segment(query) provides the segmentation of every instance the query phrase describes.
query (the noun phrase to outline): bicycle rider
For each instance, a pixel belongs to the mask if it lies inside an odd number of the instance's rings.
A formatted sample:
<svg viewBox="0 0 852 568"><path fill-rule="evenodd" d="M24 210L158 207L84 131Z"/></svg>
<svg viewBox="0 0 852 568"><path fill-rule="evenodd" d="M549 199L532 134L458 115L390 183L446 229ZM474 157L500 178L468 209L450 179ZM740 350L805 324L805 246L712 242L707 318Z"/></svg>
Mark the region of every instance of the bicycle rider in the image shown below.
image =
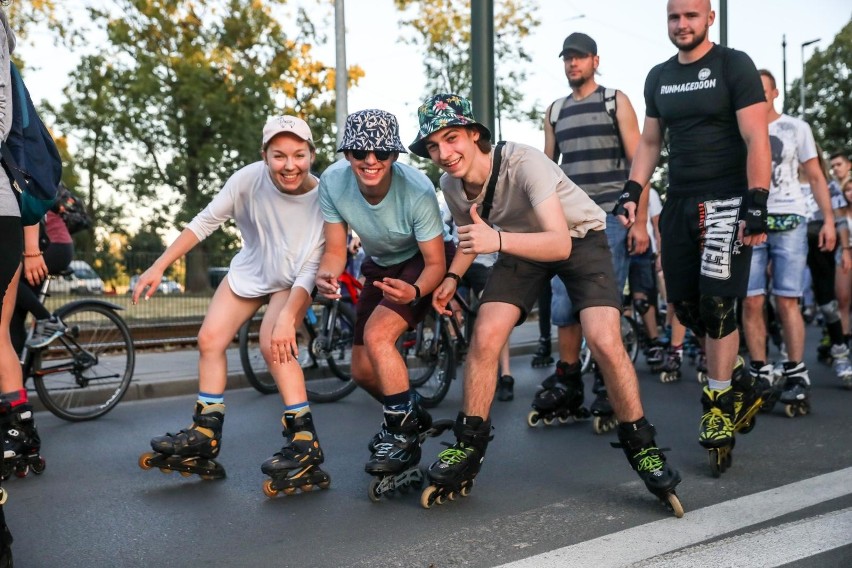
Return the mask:
<svg viewBox="0 0 852 568"><path fill-rule="evenodd" d="M364 467L372 475L397 474L420 462L419 434L430 428L432 420L428 413L420 408L410 384L405 362L396 349L397 339L424 319L431 307L431 293L447 270L447 258L452 258L455 248L442 220L433 184L417 169L397 162L399 154L407 152L399 138L397 118L392 114L375 108L354 112L347 117L343 139L338 149L346 157L328 168L319 180L320 201L325 222L326 248L316 278L317 289L328 298L339 298L338 278L346 265L348 228L356 231L366 256L360 268L366 283L358 300L351 367L353 379L383 406L384 420L382 429L369 444L372 456Z"/></svg>
<svg viewBox="0 0 852 568"><path fill-rule="evenodd" d="M235 172L208 206L194 218L167 250L139 278L132 295L134 304L141 298L148 300L155 292L167 267L188 252L229 219L234 219L243 241L243 247L231 261L229 271L216 290L198 335L199 365L199 391L193 426L177 434L153 438L151 447L157 452L168 455L215 457L218 453L225 411L224 396L227 378L226 350L241 326L268 300L268 305L260 330L261 351L280 391L284 404L285 447L261 466L266 474L269 467L304 459L317 466L323 460L307 399L303 371L298 362L296 331L310 305L314 279L323 248L322 222L318 202L318 179L309 172L316 153L310 128L304 120L293 116L277 116L267 121L263 129L261 153L262 159Z"/></svg>

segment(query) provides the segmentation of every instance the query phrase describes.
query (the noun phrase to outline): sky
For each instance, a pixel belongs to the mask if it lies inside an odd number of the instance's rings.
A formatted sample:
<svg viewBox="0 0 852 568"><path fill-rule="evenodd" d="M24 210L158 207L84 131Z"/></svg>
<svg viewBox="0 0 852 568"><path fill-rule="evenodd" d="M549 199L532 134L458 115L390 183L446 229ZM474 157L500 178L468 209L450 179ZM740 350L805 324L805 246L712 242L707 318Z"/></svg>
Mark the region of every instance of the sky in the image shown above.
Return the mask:
<svg viewBox="0 0 852 568"><path fill-rule="evenodd" d="M525 0L539 7L537 13L542 23L524 44L533 57L524 89L528 103L536 103L542 111L553 100L570 92L559 54L564 37L573 32L583 32L596 39L600 60L598 83L620 89L628 95L642 124L644 113L643 88L645 77L650 68L675 54L676 50L666 35L666 0ZM414 139L417 130L416 109L426 94L420 54L412 47L400 42L399 14L390 0L345 0L347 64L360 66L367 74L348 94L348 111L352 112L366 108L380 108L395 114L399 118L402 140L406 145ZM852 15L852 4L847 0L728 0L728 46L747 52L759 68L768 68L782 82L782 35L787 34L786 62L788 84L802 74L801 43L820 38L819 42L804 49L806 59L817 49L825 49ZM19 46L23 50L38 49L40 68L27 76L28 85L35 98L60 102L68 71L77 63L75 55L54 46L43 36L35 35L36 46ZM541 124L524 124L505 121L501 124L501 138L543 147ZM334 61L334 33L331 27L327 32L329 44L316 47L319 58L331 65ZM711 29L711 40L719 42L719 0L712 0L718 21ZM25 54L28 63L37 60Z"/></svg>

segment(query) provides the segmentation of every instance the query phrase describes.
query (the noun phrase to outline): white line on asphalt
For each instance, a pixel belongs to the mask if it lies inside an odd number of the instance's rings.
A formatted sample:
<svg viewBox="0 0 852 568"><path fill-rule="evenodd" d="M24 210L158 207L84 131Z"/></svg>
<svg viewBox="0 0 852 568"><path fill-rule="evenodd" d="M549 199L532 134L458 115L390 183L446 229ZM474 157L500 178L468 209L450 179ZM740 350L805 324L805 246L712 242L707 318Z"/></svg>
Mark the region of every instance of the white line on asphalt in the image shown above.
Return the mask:
<svg viewBox="0 0 852 568"><path fill-rule="evenodd" d="M686 502L687 512L683 519L668 518L551 551L504 565L500 568L538 568L574 566L623 567L698 543L852 493L852 467L689 512Z"/></svg>
<svg viewBox="0 0 852 568"><path fill-rule="evenodd" d="M716 568L720 566L779 566L852 544L852 507L842 510L745 534L671 553L638 564L635 568L679 568L685 566L692 568Z"/></svg>

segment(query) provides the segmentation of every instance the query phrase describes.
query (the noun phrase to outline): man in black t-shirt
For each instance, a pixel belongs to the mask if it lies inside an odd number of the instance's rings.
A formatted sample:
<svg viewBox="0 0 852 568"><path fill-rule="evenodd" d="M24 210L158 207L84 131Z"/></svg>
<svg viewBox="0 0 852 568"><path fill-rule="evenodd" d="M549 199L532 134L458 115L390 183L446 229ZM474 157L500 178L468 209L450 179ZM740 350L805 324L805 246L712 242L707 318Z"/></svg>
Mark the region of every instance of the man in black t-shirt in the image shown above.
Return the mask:
<svg viewBox="0 0 852 568"><path fill-rule="evenodd" d="M752 246L766 240L766 208L771 166L765 99L757 70L747 54L710 43L707 32L715 17L708 0L670 0L667 6L669 38L678 49L678 54L650 71L645 84L646 116L641 138L624 191L616 208L636 201L655 169L666 132L669 152L669 183L667 199L660 219L662 264L667 290L679 320L705 340L709 379L702 396L703 411L698 442L720 455L733 446L734 429L745 425L737 422L752 405L758 393L747 373L733 373L735 365L743 365L738 358L739 337L735 315L735 301L746 294Z"/></svg>

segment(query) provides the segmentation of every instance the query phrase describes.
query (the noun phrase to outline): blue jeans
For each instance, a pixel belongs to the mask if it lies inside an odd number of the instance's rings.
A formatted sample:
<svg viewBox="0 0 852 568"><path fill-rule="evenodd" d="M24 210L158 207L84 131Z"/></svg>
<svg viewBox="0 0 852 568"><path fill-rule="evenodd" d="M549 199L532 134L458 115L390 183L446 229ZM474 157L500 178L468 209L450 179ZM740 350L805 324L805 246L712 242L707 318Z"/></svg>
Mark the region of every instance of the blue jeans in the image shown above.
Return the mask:
<svg viewBox="0 0 852 568"><path fill-rule="evenodd" d="M796 228L784 231L769 232L766 243L753 247L747 295L754 296L769 293L767 268L771 260L771 294L784 297L801 297L804 289L804 274L807 267L807 223L802 222Z"/></svg>
<svg viewBox="0 0 852 568"><path fill-rule="evenodd" d="M629 266L629 257L627 249L627 237L628 229L622 225L618 219L609 213L606 214L606 227L605 232L612 257L616 286L620 295L623 291L627 278ZM566 289L564 285L558 277L554 277L551 281L552 296L551 305L551 322L558 327L563 327L574 324L579 323Z"/></svg>

